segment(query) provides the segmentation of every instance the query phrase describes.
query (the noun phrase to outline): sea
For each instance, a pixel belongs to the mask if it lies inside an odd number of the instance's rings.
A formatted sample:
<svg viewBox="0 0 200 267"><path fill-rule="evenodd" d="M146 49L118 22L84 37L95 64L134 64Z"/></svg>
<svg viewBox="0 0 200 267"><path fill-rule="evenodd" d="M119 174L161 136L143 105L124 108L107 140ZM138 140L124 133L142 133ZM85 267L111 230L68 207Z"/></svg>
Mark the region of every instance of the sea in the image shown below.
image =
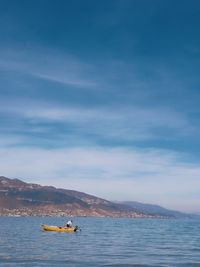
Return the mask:
<svg viewBox="0 0 200 267"><path fill-rule="evenodd" d="M19 266L42 266L54 267L71 266L78 267L101 266L154 267L176 267L195 267L200 266L200 220L184 219L156 219L124 218L107 218L77 217L71 218L74 224L80 227L81 231L74 233L45 232L41 230L41 224L47 224L60 226L66 223L69 218L65 217L0 217L0 266L6 267Z"/></svg>

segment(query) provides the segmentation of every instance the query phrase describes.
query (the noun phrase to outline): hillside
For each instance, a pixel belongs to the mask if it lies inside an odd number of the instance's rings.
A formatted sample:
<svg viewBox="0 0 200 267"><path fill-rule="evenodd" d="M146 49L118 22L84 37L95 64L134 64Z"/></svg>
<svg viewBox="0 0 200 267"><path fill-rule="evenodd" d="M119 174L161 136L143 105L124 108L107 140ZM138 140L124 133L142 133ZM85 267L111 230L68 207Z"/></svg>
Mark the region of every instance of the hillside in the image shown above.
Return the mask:
<svg viewBox="0 0 200 267"><path fill-rule="evenodd" d="M52 186L42 186L38 184L28 183L22 181L18 179L10 179L0 175L0 215L22 215L26 216L30 215L35 216L94 216L125 217L162 217L166 218L171 217L184 217L185 214L173 211L170 211L159 206L139 203L137 202L126 202L116 203L81 192L73 190L63 189L56 188Z"/></svg>
<svg viewBox="0 0 200 267"><path fill-rule="evenodd" d="M0 215L56 215L63 216L67 215L80 216L101 216L124 217L147 217L142 213L122 204L117 204L97 197L73 190L60 189L50 186L43 186L36 184L26 183L18 179L10 179L0 175Z"/></svg>

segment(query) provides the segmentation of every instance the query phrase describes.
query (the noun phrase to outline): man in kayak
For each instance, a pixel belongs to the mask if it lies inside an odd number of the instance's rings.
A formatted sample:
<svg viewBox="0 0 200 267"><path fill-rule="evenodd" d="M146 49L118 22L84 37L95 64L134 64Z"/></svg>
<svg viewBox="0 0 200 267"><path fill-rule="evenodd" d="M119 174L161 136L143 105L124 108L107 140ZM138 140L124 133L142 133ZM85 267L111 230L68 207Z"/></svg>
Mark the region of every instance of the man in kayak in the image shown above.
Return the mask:
<svg viewBox="0 0 200 267"><path fill-rule="evenodd" d="M74 221L70 220L66 223L65 227L72 228L72 224L73 222Z"/></svg>

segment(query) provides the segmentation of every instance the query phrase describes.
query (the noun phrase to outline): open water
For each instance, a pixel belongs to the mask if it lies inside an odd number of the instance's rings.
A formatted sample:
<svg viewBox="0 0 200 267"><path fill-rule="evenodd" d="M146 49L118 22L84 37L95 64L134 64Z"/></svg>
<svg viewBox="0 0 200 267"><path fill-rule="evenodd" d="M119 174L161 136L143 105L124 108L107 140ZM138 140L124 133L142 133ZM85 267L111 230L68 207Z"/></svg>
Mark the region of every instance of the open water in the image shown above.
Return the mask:
<svg viewBox="0 0 200 267"><path fill-rule="evenodd" d="M172 266L195 267L200 266L200 221L195 220L143 219L82 218L78 217L73 219L74 223L81 227L82 231L71 234L67 233L45 232L41 231L40 225L43 223L54 225L62 225L66 222L68 218L37 217L0 217L0 266L8 267L35 266L61 267L64 266L86 267L93 266L114 266L118 267L123 266L148 267L165 266L174 267Z"/></svg>

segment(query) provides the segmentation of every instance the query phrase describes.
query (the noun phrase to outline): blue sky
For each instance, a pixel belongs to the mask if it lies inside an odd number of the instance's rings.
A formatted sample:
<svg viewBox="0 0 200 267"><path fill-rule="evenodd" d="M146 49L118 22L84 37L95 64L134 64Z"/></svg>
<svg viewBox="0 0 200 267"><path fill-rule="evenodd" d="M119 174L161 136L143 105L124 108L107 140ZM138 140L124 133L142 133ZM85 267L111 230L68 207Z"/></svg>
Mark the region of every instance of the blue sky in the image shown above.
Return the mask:
<svg viewBox="0 0 200 267"><path fill-rule="evenodd" d="M200 212L200 154L199 150L200 118L200 78L199 74L200 64L200 5L199 1L133 1L79 1L56 1L52 0L8 1L0 0L0 152L1 159L0 164L1 175L20 178L26 181L78 190L111 200L132 200L160 204L165 207L194 212Z"/></svg>

